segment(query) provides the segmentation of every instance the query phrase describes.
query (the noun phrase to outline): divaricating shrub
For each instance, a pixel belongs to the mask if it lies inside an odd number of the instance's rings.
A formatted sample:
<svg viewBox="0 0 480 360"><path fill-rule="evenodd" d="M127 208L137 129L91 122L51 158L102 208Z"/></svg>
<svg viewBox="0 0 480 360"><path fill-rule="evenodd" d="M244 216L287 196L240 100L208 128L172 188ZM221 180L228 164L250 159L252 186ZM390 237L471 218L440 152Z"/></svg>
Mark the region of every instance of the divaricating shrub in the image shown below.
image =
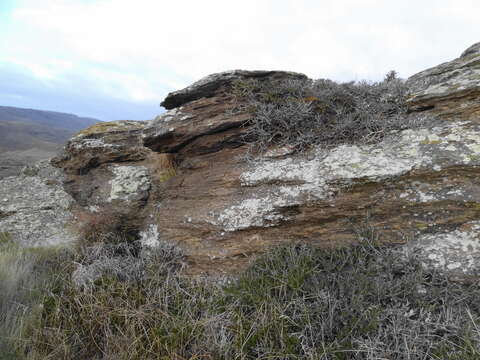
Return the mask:
<svg viewBox="0 0 480 360"><path fill-rule="evenodd" d="M77 287L66 272L44 299L40 321L25 344L26 352L34 358L85 359L272 359L367 360L382 359L403 360L444 359L471 360L480 358L480 334L477 326L480 316L478 301L480 290L479 284L465 285L450 282L442 273L425 271L415 259L404 257L396 248L380 245L368 238L372 231L361 231L361 245L329 250L297 244L273 248L255 261L248 269L236 277L220 281L184 277L178 265L181 260L176 251L161 249L155 262L131 253L131 261L139 261L144 275L131 282L106 272L85 289Z"/></svg>
<svg viewBox="0 0 480 360"><path fill-rule="evenodd" d="M107 243L111 244L128 242L132 242L138 238L138 230L136 226L132 225L134 219L130 216L125 215L120 212L109 209L98 212L90 212L84 211L76 213L77 223L76 229L79 236L78 246L88 246L95 243Z"/></svg>
<svg viewBox="0 0 480 360"><path fill-rule="evenodd" d="M408 114L405 102L409 90L402 80L397 78L395 72L390 72L382 82L375 83L361 82L356 83L352 82L339 84L330 80L261 80L255 79L239 80L233 83L233 92L238 100L240 110L246 110L252 113L252 118L247 124L247 133L245 139L254 146L255 150L261 152L272 144L282 146L287 145L299 150L304 150L314 145L322 144L327 146L345 143L372 143L380 140L392 130L400 130L424 125L427 121L423 116Z"/></svg>

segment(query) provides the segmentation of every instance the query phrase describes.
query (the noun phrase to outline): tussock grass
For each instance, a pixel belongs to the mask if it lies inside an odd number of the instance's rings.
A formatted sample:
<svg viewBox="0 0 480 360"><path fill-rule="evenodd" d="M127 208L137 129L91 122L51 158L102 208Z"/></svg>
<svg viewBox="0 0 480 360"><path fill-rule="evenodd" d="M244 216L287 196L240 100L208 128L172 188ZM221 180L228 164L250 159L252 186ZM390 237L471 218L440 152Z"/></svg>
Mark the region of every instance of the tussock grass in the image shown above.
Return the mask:
<svg viewBox="0 0 480 360"><path fill-rule="evenodd" d="M9 235L3 232L0 238L0 359L21 359L26 341L28 329L35 325L41 312L41 307L45 291L54 277L55 272L61 270L61 265L65 264L64 250L56 248L42 249L27 248L21 247L11 241Z"/></svg>
<svg viewBox="0 0 480 360"><path fill-rule="evenodd" d="M31 331L27 347L30 358L49 359L378 359L479 359L480 355L478 323L480 314L480 286L452 283L444 275L425 271L414 258L407 258L394 248L376 244L372 231L359 231L362 235L361 245L333 250L318 249L302 244L297 244L273 248L255 261L247 270L235 278L216 279L188 278L182 275L183 255L174 247L162 247L138 253L110 252L111 257L125 256L136 262L135 277L121 276L114 272L103 272L87 286L79 286L72 281L71 272L66 271L44 299L39 323ZM85 265L92 263L97 253L104 257L109 251L83 247L84 253L77 255L74 262Z"/></svg>
<svg viewBox="0 0 480 360"><path fill-rule="evenodd" d="M21 248L12 243L6 234L0 246L0 359L294 359L337 360L360 359L427 360L434 359L467 360L480 358L479 305L480 285L451 282L444 274L425 270L415 258L408 257L397 248L379 244L381 235L366 222L354 227L358 236L359 245L333 249L319 249L300 243L272 248L253 262L248 269L237 276L217 279L187 277L183 275L184 255L178 248L163 243L156 248L144 247L121 229L118 233L103 234L101 229L117 229L117 221L109 217L102 220L94 232L85 232L92 237L70 250Z"/></svg>
<svg viewBox="0 0 480 360"><path fill-rule="evenodd" d="M8 242L4 237L0 247L0 348L1 352L0 359L14 358L15 352L15 340L22 336L23 322L25 316L25 312L29 310L27 305L23 304L24 300L29 298L28 289L33 286L33 280L30 276L32 269L32 262L27 259L24 254Z"/></svg>

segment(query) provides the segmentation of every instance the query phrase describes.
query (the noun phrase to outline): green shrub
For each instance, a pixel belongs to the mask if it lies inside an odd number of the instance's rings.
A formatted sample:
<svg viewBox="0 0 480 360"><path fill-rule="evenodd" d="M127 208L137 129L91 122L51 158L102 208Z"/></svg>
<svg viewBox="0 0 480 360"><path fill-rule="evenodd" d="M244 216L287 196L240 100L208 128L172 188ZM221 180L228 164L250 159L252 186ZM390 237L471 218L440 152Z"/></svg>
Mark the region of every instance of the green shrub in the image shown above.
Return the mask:
<svg viewBox="0 0 480 360"><path fill-rule="evenodd" d="M380 140L391 131L422 126L428 122L426 118L407 113L405 101L409 89L402 80L396 78L396 72L390 72L382 82L376 83L359 82L339 84L329 80L265 80L251 79L234 82L232 90L239 104L237 110L252 112L252 118L247 123L246 141L252 144L253 150L261 152L271 145L290 146L298 150L303 150L318 144L329 146L347 143L372 143Z"/></svg>

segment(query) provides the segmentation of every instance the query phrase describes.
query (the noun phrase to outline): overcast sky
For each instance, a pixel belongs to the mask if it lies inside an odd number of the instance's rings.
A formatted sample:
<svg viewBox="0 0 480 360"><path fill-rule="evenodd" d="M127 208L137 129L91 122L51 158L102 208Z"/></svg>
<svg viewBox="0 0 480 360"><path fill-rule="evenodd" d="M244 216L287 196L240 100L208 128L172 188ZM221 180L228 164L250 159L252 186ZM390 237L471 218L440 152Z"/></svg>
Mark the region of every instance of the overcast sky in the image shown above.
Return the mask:
<svg viewBox="0 0 480 360"><path fill-rule="evenodd" d="M162 111L158 104L169 91L179 89L208 74L231 69L276 69L302 72L313 78L328 78L340 81L359 80L380 80L389 70L394 69L405 78L417 72L459 56L462 51L480 39L480 0L275 0L184 0L180 1L146 0L0 0L0 105L7 105L60 111L107 120L130 119L150 119Z"/></svg>

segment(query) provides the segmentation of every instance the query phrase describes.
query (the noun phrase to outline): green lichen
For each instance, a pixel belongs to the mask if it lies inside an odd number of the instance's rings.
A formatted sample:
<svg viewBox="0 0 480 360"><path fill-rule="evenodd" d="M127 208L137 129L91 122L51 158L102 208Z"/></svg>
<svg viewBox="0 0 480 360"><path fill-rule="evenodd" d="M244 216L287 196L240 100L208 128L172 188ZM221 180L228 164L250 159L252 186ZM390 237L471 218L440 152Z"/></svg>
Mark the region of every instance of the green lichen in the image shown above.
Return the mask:
<svg viewBox="0 0 480 360"><path fill-rule="evenodd" d="M458 90L456 89L460 88L461 84L454 84L449 86L449 90Z"/></svg>
<svg viewBox="0 0 480 360"><path fill-rule="evenodd" d="M144 127L139 122L133 121L114 121L112 122L101 122L91 126L77 133L77 135L83 135L83 136L87 135L98 134L118 130L122 130L128 127L128 128L133 129L137 128L140 129Z"/></svg>
<svg viewBox="0 0 480 360"><path fill-rule="evenodd" d="M472 209L479 210L480 210L480 203L476 202L467 202L469 203L465 203L465 206Z"/></svg>
<svg viewBox="0 0 480 360"><path fill-rule="evenodd" d="M415 225L416 228L420 230L424 230L428 229L428 224L423 222L416 222Z"/></svg>
<svg viewBox="0 0 480 360"><path fill-rule="evenodd" d="M11 235L7 232L0 232L0 245L7 244L11 242Z"/></svg>
<svg viewBox="0 0 480 360"><path fill-rule="evenodd" d="M471 154L473 155L468 155L467 158L471 161L475 162L480 161L480 155L478 154Z"/></svg>
<svg viewBox="0 0 480 360"><path fill-rule="evenodd" d="M32 177L37 175L39 170L36 167L32 166L27 166L22 170L22 174L26 176Z"/></svg>
<svg viewBox="0 0 480 360"><path fill-rule="evenodd" d="M162 183L177 175L177 173L175 169L173 168L169 168L162 172L159 177L159 181Z"/></svg>

